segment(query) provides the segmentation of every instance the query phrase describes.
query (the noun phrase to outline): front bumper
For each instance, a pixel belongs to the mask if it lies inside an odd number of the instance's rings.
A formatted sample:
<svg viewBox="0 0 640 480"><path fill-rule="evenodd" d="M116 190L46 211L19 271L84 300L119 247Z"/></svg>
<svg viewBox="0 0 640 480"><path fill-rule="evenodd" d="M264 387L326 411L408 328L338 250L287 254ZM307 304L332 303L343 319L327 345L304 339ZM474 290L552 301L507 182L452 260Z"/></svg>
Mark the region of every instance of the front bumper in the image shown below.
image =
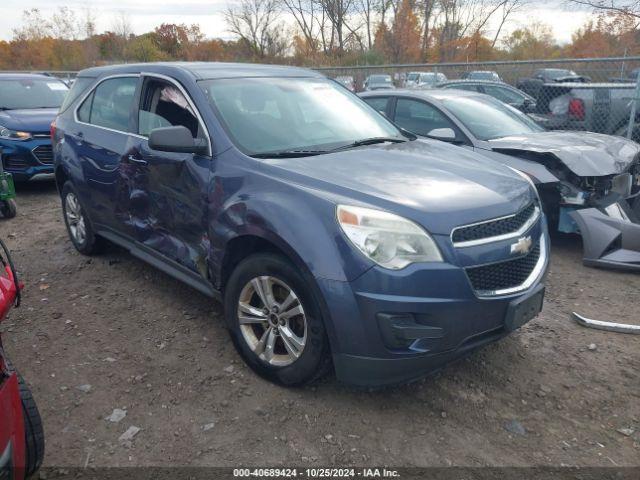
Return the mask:
<svg viewBox="0 0 640 480"><path fill-rule="evenodd" d="M25 141L0 140L0 148L2 151L2 158L4 169L11 174L16 182L23 182L33 180L48 179L52 179L54 171L51 140L47 137L40 137Z"/></svg>
<svg viewBox="0 0 640 480"><path fill-rule="evenodd" d="M548 266L548 254L541 258L542 265L536 274L535 280L516 293L480 298L472 288L464 268L445 263L425 265L412 265L400 271L389 271L376 266L354 281L344 282L323 279L317 280L327 307L325 317L329 318L327 327L332 347L334 365L338 379L346 383L362 386L380 386L410 381L424 376L486 344L496 341L512 331L508 323L513 304L529 297L543 299L543 282ZM541 234L541 241L549 245L547 232Z"/></svg>
<svg viewBox="0 0 640 480"><path fill-rule="evenodd" d="M576 210L569 214L576 223L582 237L584 254L583 263L588 266L640 271L640 194L633 198L619 201L605 207L595 208L585 208Z"/></svg>

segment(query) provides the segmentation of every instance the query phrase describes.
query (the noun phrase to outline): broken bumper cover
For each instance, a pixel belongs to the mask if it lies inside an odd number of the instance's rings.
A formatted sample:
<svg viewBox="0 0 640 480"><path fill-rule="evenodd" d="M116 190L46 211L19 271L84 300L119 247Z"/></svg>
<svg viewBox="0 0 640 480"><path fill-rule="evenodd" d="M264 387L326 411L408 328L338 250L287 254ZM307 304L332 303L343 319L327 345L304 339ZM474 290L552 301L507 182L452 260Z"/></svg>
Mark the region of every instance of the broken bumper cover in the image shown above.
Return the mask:
<svg viewBox="0 0 640 480"><path fill-rule="evenodd" d="M640 271L640 223L626 201L622 201L603 208L587 208L574 211L569 214L577 223L582 237L584 253L583 261L586 266L603 267ZM639 205L637 197L635 205Z"/></svg>

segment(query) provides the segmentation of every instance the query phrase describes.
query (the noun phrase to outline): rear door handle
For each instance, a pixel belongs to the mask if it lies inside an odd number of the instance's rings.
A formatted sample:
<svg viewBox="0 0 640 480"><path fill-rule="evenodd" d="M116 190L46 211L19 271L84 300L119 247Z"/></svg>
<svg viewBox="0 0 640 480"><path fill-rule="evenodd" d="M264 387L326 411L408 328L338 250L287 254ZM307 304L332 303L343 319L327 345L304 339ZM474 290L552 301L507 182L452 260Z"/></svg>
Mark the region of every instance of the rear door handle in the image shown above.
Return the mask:
<svg viewBox="0 0 640 480"><path fill-rule="evenodd" d="M147 161L141 158L139 158L131 154L129 155L128 156L128 160L133 163L135 163L141 165L147 165L148 163Z"/></svg>

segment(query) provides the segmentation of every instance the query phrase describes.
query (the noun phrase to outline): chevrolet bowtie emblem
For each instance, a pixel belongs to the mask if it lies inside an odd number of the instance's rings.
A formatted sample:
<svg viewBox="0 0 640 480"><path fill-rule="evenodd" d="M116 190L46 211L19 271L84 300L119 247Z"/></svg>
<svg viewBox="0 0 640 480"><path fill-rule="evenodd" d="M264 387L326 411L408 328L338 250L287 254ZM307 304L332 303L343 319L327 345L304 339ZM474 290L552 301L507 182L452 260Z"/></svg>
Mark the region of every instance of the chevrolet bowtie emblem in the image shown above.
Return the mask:
<svg viewBox="0 0 640 480"><path fill-rule="evenodd" d="M512 254L526 254L530 251L532 244L532 239L529 235L529 237L524 237L519 239L517 243L512 244L510 249Z"/></svg>

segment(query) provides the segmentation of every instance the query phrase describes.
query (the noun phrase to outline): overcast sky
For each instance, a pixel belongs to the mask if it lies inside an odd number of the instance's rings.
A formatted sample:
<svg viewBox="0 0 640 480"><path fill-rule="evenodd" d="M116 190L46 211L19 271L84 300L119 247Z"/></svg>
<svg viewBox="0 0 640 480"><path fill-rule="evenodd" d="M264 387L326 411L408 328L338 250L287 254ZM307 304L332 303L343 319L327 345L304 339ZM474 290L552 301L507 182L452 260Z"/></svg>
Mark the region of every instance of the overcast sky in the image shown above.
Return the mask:
<svg viewBox="0 0 640 480"><path fill-rule="evenodd" d="M212 37L231 38L226 29L222 14L231 0L188 0L184 1L168 0L91 0L87 1L71 0L56 2L49 0L0 0L0 39L11 40L13 29L21 24L22 13L25 8L39 8L47 18L57 7L65 5L79 12L88 7L95 13L99 32L111 29L114 17L123 13L127 15L136 33L146 32L163 23L198 23L207 36ZM551 26L557 39L561 43L569 42L574 31L584 24L590 12L573 9L569 10L562 1L543 0L537 1L533 0L528 8L513 18L507 30L512 30L538 19Z"/></svg>

